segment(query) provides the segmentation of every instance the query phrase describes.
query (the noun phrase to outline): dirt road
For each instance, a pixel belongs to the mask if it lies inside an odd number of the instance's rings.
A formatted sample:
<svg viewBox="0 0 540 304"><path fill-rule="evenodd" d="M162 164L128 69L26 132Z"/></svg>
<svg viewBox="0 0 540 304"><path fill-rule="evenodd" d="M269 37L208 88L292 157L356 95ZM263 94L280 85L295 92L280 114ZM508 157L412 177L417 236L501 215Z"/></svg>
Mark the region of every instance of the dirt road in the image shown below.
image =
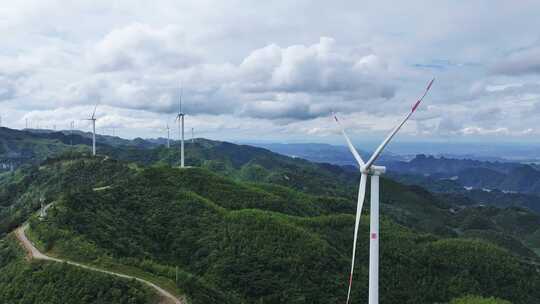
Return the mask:
<svg viewBox="0 0 540 304"><path fill-rule="evenodd" d="M167 291L160 287L146 280L136 277L101 269L57 258L48 256L39 251L26 236L25 231L28 227L28 223L16 229L15 233L17 238L26 250L29 257L34 259L58 262L60 263L64 263L89 270L104 273L123 278L134 279L156 290L163 300L159 303L166 304L186 304L184 301L177 298Z"/></svg>

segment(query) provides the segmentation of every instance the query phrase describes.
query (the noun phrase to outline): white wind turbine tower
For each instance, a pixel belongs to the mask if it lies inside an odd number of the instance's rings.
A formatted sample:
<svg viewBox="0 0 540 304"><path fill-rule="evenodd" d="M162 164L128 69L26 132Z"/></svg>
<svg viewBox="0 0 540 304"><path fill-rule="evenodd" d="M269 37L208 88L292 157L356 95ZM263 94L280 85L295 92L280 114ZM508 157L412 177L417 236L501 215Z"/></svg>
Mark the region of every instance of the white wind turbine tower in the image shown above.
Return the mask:
<svg viewBox="0 0 540 304"><path fill-rule="evenodd" d="M96 111L97 107L98 104L96 103L94 110L91 117L85 120L89 120L92 121L92 153L94 157L96 154L96 133L95 129L96 121L97 120L95 116Z"/></svg>
<svg viewBox="0 0 540 304"><path fill-rule="evenodd" d="M359 225L366 189L367 176L371 176L371 197L370 202L371 206L370 215L370 247L369 270L369 304L379 304L379 176L385 172L386 168L382 166L376 166L374 163L390 141L415 111L430 89L435 79L431 79L422 97L416 101L411 110L404 118L390 133L376 150L368 161L364 162L347 135L340 123L336 115L333 116L340 127L350 150L359 166L361 174L355 223L352 257L347 298L347 304L349 304L352 285L357 239Z"/></svg>
<svg viewBox="0 0 540 304"><path fill-rule="evenodd" d="M170 148L170 127L168 121L166 125L167 135L167 148Z"/></svg>
<svg viewBox="0 0 540 304"><path fill-rule="evenodd" d="M75 122L73 121L71 121L70 124L70 146L73 146L73 134L74 126Z"/></svg>
<svg viewBox="0 0 540 304"><path fill-rule="evenodd" d="M181 168L185 167L184 166L184 118L185 114L182 111L182 97L183 89L181 85L180 89L179 102L179 111L176 118L179 124L179 132L181 136Z"/></svg>

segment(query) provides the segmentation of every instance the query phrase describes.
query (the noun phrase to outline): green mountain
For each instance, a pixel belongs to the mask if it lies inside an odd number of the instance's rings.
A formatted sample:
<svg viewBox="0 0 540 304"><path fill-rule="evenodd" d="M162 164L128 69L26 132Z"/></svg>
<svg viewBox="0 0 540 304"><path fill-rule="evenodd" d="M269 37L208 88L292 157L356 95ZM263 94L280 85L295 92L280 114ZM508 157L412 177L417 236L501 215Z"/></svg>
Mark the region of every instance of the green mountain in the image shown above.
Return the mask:
<svg viewBox="0 0 540 304"><path fill-rule="evenodd" d="M15 202L13 210L22 210L43 195L47 203L54 202L46 221L31 220L31 235L49 253L92 264L110 267L134 269L174 283L176 266L180 269L178 292L187 294L193 303L324 303L342 301L344 297L354 217L352 199L324 195L318 196L281 186L277 183L254 183L242 181L234 175L241 171L235 168L233 177L225 177L202 168L180 169L165 167L145 167L103 158L64 157L2 176L3 188L11 188L8 201ZM452 215L441 202L421 188L404 186L387 180L383 184L384 190L381 253L381 301L388 303L439 303L470 294L499 297L517 303L534 303L540 300L538 275L526 260L533 258L528 248L516 238L506 239L506 235L534 234L535 221L526 226L523 219L507 220L518 211L508 210L484 227L475 223L466 211ZM360 301L367 296L367 264L359 262L354 297ZM368 261L367 239L360 240L358 261ZM477 230L493 232L507 243L485 237L480 233L468 236ZM362 219L361 236L368 233L367 217ZM527 228L508 230L517 223L523 223ZM421 231L434 230L429 235ZM477 211L481 214L494 212Z"/></svg>
<svg viewBox="0 0 540 304"><path fill-rule="evenodd" d="M48 157L56 155L60 155L68 151L80 152L89 151L87 145L91 145L91 141L83 137L76 135L72 135L68 136L60 132L42 133L35 133L28 131L21 131L0 127L0 172L4 171L8 171L12 168L16 168L24 164L31 163L36 164L44 160Z"/></svg>
<svg viewBox="0 0 540 304"><path fill-rule="evenodd" d="M261 148L200 139L186 145L187 164L193 168L177 169L178 149L101 145L99 151L108 156L90 158L72 150L61 140L41 139L38 145L66 146L68 150L55 152L43 162L29 162L14 172L0 173L0 234L7 234L30 218L29 237L48 254L95 266L148 276L178 294L185 294L191 303L330 303L344 301L352 240L358 176L356 172L337 166L314 163L277 154ZM382 179L381 268L381 303L468 303L478 297L506 299L514 303L537 303L540 299L540 279L536 267L538 260L536 253L540 247L540 217L524 208L473 207L470 199L431 193L418 186L409 186L387 179ZM67 285L67 278L58 274L74 272L70 280L93 277L87 272L42 262L26 263L20 254L5 253L4 266L14 270L0 272L0 290L19 290L21 277L34 276L42 278L51 295ZM359 303L367 298L368 238L360 238L353 296ZM130 303L155 303L151 293L142 286L119 280L118 290L131 290ZM53 203L44 222L31 215L39 208L41 196L46 204ZM3 252L13 252L14 244L10 234L2 239ZM86 295L89 287L100 289L85 281L80 283L80 295ZM361 235L368 236L368 219L366 215L361 222ZM19 292L3 301L14 302ZM10 142L26 141L29 137L24 137ZM58 298L50 303L64 303ZM25 303L36 303L35 297Z"/></svg>
<svg viewBox="0 0 540 304"><path fill-rule="evenodd" d="M32 129L18 130L0 127L0 172L9 170L25 164L37 164L49 157L59 156L69 152L82 153L90 153L90 147L92 144L92 134L87 132L76 131L58 131L39 129ZM157 147L159 144L139 138L132 140L124 139L119 137L97 134L96 139L97 147L100 152L109 152L115 149L148 149Z"/></svg>

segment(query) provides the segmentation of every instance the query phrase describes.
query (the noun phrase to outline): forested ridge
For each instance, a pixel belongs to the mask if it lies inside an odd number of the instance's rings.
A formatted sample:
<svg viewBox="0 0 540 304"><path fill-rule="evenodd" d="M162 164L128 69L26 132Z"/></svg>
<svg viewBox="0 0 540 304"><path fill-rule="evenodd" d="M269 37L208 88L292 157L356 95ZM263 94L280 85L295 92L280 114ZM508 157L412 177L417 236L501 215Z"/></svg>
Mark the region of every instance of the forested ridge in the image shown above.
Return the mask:
<svg viewBox="0 0 540 304"><path fill-rule="evenodd" d="M289 173L282 162L275 172L251 160L223 175L223 170L210 171L213 167L178 169L159 162L152 166L101 158L86 158L79 155L68 155L46 161L40 166L29 166L0 177L0 194L6 207L0 221L3 232L9 232L39 207L39 198L44 197L46 203L54 203L45 221L31 220L31 235L51 253L87 263L110 267L132 267L175 284L178 266L178 291L187 295L192 303L332 303L344 301L354 223L354 188L347 184L341 184L341 195L329 188L349 176L331 166L319 176L329 187L310 192L311 181L307 178L292 179L290 186L282 176ZM381 303L476 303L478 295L486 301L498 301L494 297L517 303L537 303L540 298L540 283L536 267L528 262L537 256L518 235L526 233L534 245L536 218L525 210L476 208L450 213L451 206L421 188L402 185L389 180L383 180L381 239ZM359 302L367 299L368 238L360 238L353 298ZM254 178L242 173L249 167L261 168L280 178ZM368 235L368 219L366 215L361 222L361 235ZM315 166L307 163L304 171L316 175ZM340 177L332 179L332 171ZM529 218L527 224L519 218ZM475 221L478 216L486 221Z"/></svg>

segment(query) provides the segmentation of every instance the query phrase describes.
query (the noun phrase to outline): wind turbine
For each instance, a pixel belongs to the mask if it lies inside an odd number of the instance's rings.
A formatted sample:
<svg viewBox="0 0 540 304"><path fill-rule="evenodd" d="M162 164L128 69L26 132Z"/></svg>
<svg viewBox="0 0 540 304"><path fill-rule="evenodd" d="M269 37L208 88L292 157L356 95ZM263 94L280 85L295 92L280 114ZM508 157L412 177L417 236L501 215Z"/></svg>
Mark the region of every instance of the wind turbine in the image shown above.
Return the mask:
<svg viewBox="0 0 540 304"><path fill-rule="evenodd" d="M96 134L95 130L96 120L97 120L95 116L96 111L98 104L97 102L91 117L85 120L89 120L92 121L92 153L94 157L96 154Z"/></svg>
<svg viewBox="0 0 540 304"><path fill-rule="evenodd" d="M46 215L45 212L45 206L44 204L45 200L43 195L41 195L39 200L40 204L40 213L39 217L41 221L42 220L44 219Z"/></svg>
<svg viewBox="0 0 540 304"><path fill-rule="evenodd" d="M364 162L350 140L335 114L334 118L339 126L350 150L358 164L361 174L356 214L354 234L352 256L347 297L347 304L349 304L352 285L357 239L360 218L366 191L366 184L368 176L371 177L371 197L370 202L371 206L370 215L370 246L369 269L369 304L379 304L379 176L385 173L386 168L382 166L377 166L373 164L381 154L383 150L399 130L416 110L432 86L434 78L429 83L420 99L416 101L411 110L404 118L390 133L376 150L366 163Z"/></svg>
<svg viewBox="0 0 540 304"><path fill-rule="evenodd" d="M180 135L181 135L181 168L185 167L184 166L184 117L185 115L182 110L182 97L183 89L181 85L180 89L179 102L179 111L176 117L176 121L177 120L179 124L178 126Z"/></svg>
<svg viewBox="0 0 540 304"><path fill-rule="evenodd" d="M168 121L166 126L167 134L167 148L170 148L170 127Z"/></svg>
<svg viewBox="0 0 540 304"><path fill-rule="evenodd" d="M75 122L73 121L71 121L70 124L70 146L73 146L73 134L74 126Z"/></svg>

